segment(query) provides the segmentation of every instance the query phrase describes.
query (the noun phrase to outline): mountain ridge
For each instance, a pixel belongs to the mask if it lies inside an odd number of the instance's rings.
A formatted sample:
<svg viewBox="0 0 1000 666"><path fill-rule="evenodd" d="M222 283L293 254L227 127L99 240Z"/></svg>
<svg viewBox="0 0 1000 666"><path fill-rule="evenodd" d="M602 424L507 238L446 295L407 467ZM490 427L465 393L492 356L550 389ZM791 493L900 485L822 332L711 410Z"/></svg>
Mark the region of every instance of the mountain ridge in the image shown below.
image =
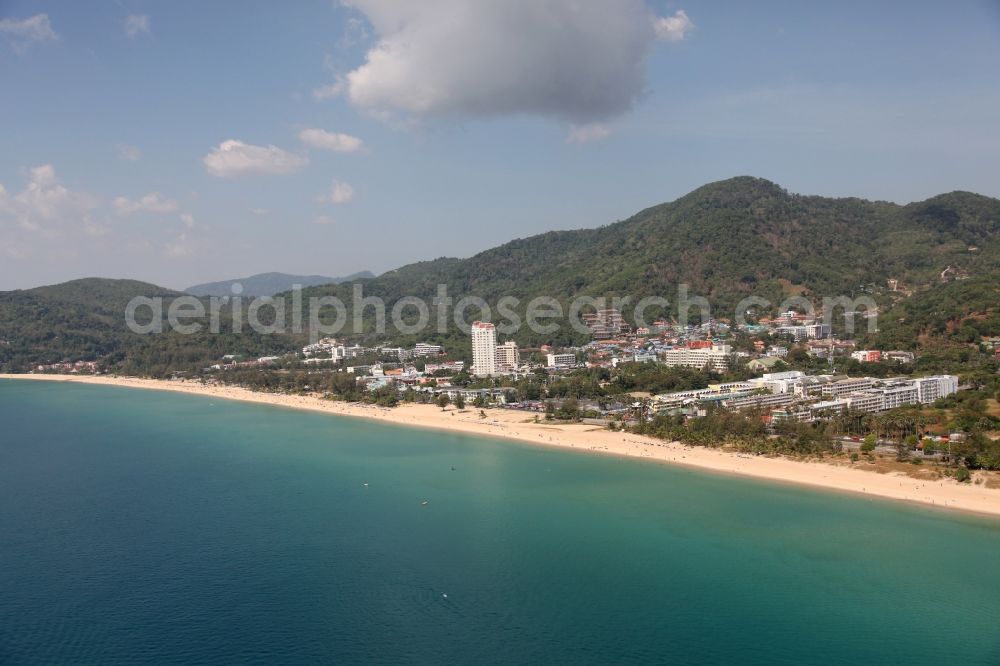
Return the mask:
<svg viewBox="0 0 1000 666"><path fill-rule="evenodd" d="M317 286L327 284L334 284L375 277L370 271L362 271L341 277L330 277L318 275L300 275L272 272L256 274L248 277L204 283L185 288L185 293L197 296L228 296L233 295L232 287L237 283L242 286L241 294L245 296L272 296L279 293L291 290L297 284L306 287Z"/></svg>
<svg viewBox="0 0 1000 666"><path fill-rule="evenodd" d="M723 295L728 300L762 286L774 295L780 295L779 280L806 285L809 292L843 293L862 284L894 278L927 283L950 263L977 265L983 260L969 256L968 243L983 243L991 258L999 255L1000 200L964 192L950 193L905 205L854 198L832 198L793 194L764 179L739 177L705 185L673 201L649 207L624 220L591 229L551 231L509 242L462 259L444 257L405 265L365 282L366 289L379 290L389 296L400 283L426 293L430 283L445 283L484 296L496 297L505 289L515 295L546 292L555 297L586 291L614 294L639 284L643 292L684 282L709 297ZM718 272L738 272L734 280L712 279ZM915 246L921 243L938 245L934 253ZM904 238L890 238L897 232L911 234ZM841 279L831 273L850 269ZM322 293L343 291L336 288L321 288ZM809 259L822 254L823 262Z"/></svg>
<svg viewBox="0 0 1000 666"><path fill-rule="evenodd" d="M514 240L463 259L447 257L411 263L375 276L305 288L304 297L335 295L351 308L353 284L361 284L365 295L381 297L389 309L403 297L415 296L431 303L442 283L456 301L464 296L479 296L494 305L501 296L513 296L523 303L537 296L550 296L565 304L576 296L613 297L665 296L673 300L678 284L688 284L692 294L710 299L715 317L732 318L736 302L750 295L766 298L776 307L786 296L799 295L818 303L825 296L871 294L885 314L885 341L914 348L926 333L948 337L975 313L974 330L993 331L996 308L990 304L990 285L1000 283L1000 200L959 190L909 204L792 194L766 179L739 177L705 185L675 200L645 208L629 218L595 228L553 231ZM123 332L122 311L129 295L181 295L145 282L88 280L0 294L0 340L20 340L24 344L0 346L0 366L8 367L55 357L79 357L115 351L115 358L133 358L138 348L147 360L163 355L150 339L139 343ZM170 338L168 358L193 364L227 345L260 351L279 346L277 341L243 336L239 339L198 341L198 354L193 339ZM579 342L569 331L535 336L523 326L517 342L530 346ZM450 344L468 337L457 329L444 336ZM373 336L366 311L366 330L355 334L370 340ZM99 345L85 342L98 330ZM395 341L413 341L396 334Z"/></svg>

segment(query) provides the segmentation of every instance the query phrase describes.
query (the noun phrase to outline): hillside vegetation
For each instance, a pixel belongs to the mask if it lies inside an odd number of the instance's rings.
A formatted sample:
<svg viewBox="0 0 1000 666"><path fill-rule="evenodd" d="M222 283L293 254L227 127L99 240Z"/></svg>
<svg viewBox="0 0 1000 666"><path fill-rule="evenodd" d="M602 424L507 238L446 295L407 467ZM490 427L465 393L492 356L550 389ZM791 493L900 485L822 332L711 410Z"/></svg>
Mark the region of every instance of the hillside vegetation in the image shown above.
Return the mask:
<svg viewBox="0 0 1000 666"><path fill-rule="evenodd" d="M997 335L1000 268L1000 200L966 192L953 192L908 205L790 194L770 181L746 176L708 184L677 200L644 210L626 220L595 229L555 231L507 243L466 259L444 258L411 264L373 278L305 289L305 296L336 295L350 307L354 285L362 286L365 296L380 296L389 308L404 295L432 301L442 283L453 299L478 295L492 304L505 295L527 301L537 296L551 296L565 303L577 296L665 297L675 303L678 284L688 284L691 294L708 298L718 319L732 318L737 301L752 294L771 300L774 310L786 296L799 295L818 303L824 297L869 294L881 305L880 331L867 342L907 349L926 344L972 344L976 335ZM272 350L294 348L304 337L240 335L136 336L125 328L123 314L126 302L137 294L175 299L179 293L140 282L92 279L29 290L0 292L0 368L19 369L53 361L105 359L118 367L162 371L177 364L193 366L227 353L264 354ZM580 342L579 334L564 330L539 337L525 328L515 337L523 344ZM446 335L389 336L402 345L420 339L439 339L460 349L467 345L467 334L453 328ZM371 312L366 312L367 338L373 339ZM896 290L888 289L889 279L896 281Z"/></svg>
<svg viewBox="0 0 1000 666"><path fill-rule="evenodd" d="M627 220L596 229L551 232L507 243L464 260L446 258L409 265L362 282L365 295L381 296L390 305L407 294L430 300L443 283L455 298L473 294L493 303L503 295L523 300L548 295L566 302L579 295L632 297L663 296L675 303L678 284L688 284L691 294L708 298L716 318L732 318L737 301L752 294L768 299L776 306L785 298L797 294L818 303L824 298L871 293L887 308L904 297L903 290L919 294L940 284L942 271L951 268L945 279L974 277L973 285L994 283L1000 272L1000 200L965 192L955 192L905 206L884 202L795 195L764 179L741 177L706 185L677 200L641 211ZM306 290L309 295L335 295L350 304L351 285L338 285ZM896 279L899 292L887 293L887 280Z"/></svg>
<svg viewBox="0 0 1000 666"><path fill-rule="evenodd" d="M125 321L125 311L130 300L137 296L163 299L164 315L173 300L183 294L143 282L89 278L35 289L0 292L0 371L24 371L39 365L80 361L100 361L106 367L137 374L166 375L173 369L195 369L235 350L244 354L258 356L285 350L295 343L286 336L259 336L251 332L232 334L231 316L226 310L221 313L221 333L216 335L205 331L195 335L182 335L168 331L161 335L139 335L129 330ZM137 320L145 325L149 320L149 309L139 312Z"/></svg>

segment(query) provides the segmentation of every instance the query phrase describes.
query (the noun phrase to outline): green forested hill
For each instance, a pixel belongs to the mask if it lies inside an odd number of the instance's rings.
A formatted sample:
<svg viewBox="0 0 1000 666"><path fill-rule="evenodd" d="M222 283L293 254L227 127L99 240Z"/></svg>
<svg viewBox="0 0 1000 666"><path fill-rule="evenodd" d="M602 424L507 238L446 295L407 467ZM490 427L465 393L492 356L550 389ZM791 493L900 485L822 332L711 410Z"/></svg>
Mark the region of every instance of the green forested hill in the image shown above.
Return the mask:
<svg viewBox="0 0 1000 666"><path fill-rule="evenodd" d="M795 195L764 179L741 177L706 185L673 202L649 208L624 221L596 229L551 232L510 242L463 260L449 258L409 265L363 282L366 295L380 295L390 303L406 294L430 298L439 284L446 284L452 296L478 295L492 302L506 294L525 299L543 294L564 300L580 294L595 296L629 295L637 298L656 294L674 300L679 283L690 285L691 293L709 298L718 317L732 316L735 303L752 293L776 302L789 295L801 294L813 300L868 291L879 293L891 277L899 281L900 288L919 292L940 282L940 273L951 265L956 276L996 276L1000 267L1000 200L965 192L955 192L905 206L884 202ZM309 294L334 294L349 302L349 285L309 289Z"/></svg>
<svg viewBox="0 0 1000 666"><path fill-rule="evenodd" d="M154 285L135 281L90 278L35 289L0 292L0 338L5 344L0 347L0 366L7 365L17 368L29 362L33 364L95 359L119 353L123 346L125 306L136 295L172 297L178 294Z"/></svg>
<svg viewBox="0 0 1000 666"><path fill-rule="evenodd" d="M172 300L183 294L139 281L89 278L34 289L0 292L0 371L20 371L42 364L98 360L108 366L142 374L165 374L171 369L195 369L228 353L260 355L288 349L291 342L284 336L258 336L251 334L201 334L189 336L173 334L140 336L129 331L125 323L126 305L136 296L159 297L164 298L164 313ZM227 323L221 330L232 330Z"/></svg>
<svg viewBox="0 0 1000 666"><path fill-rule="evenodd" d="M880 322L882 331L874 338L884 348L913 348L929 341L951 341L963 344L976 343L983 337L1000 336L1000 276L995 272L963 280L939 284L900 301L883 315Z"/></svg>
<svg viewBox="0 0 1000 666"><path fill-rule="evenodd" d="M675 302L678 284L688 284L692 294L709 298L716 318L732 317L735 303L752 294L778 303L788 295L802 295L817 302L826 297L871 293L883 308L877 340L891 346L911 347L928 338L967 338L973 329L989 333L996 318L1000 273L1000 200L965 192L954 192L904 206L852 198L838 199L790 194L770 181L746 176L706 185L676 200L644 210L626 220L595 229L549 232L504 244L466 259L444 258L411 264L370 279L306 289L305 296L336 295L350 307L353 285L362 285L365 295L381 296L389 307L404 295L431 300L443 283L454 300L474 294L493 304L502 296L515 296L524 303L537 296L550 296L567 302L576 296L663 296ZM226 353L263 353L296 345L302 338L239 336L159 336L141 339L125 331L122 312L129 299L138 294L171 297L180 295L145 283L92 279L24 291L0 292L0 352L0 366L19 369L33 363L106 357L113 363L160 370L181 364L194 365ZM517 337L523 343L566 342L575 338L568 332L540 337L525 331ZM453 330L443 338L462 348L467 336ZM398 343L441 336L391 336ZM886 288L889 278L899 281L897 292Z"/></svg>

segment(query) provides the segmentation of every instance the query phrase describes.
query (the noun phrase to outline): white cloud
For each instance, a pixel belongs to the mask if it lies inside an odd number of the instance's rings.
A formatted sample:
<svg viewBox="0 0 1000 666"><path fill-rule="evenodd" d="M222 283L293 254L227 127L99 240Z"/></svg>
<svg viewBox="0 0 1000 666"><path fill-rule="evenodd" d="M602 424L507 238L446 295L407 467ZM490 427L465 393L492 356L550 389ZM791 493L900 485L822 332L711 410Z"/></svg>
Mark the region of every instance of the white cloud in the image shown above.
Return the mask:
<svg viewBox="0 0 1000 666"><path fill-rule="evenodd" d="M346 0L346 4L365 14L377 38L361 66L344 75L342 87L352 105L381 118L396 111L411 117L536 114L580 124L609 120L630 110L646 86L646 62L657 40L657 19L644 0L476 0L423 0L415 3L392 0ZM336 84L322 94L339 92Z"/></svg>
<svg viewBox="0 0 1000 666"><path fill-rule="evenodd" d="M351 17L346 21L343 33L338 43L339 48L346 49L368 40L370 36L366 25L364 21L356 17Z"/></svg>
<svg viewBox="0 0 1000 666"><path fill-rule="evenodd" d="M344 133L334 133L319 129L304 129L298 135L300 140L310 146L315 148L339 152L357 152L363 148L363 143L361 139Z"/></svg>
<svg viewBox="0 0 1000 666"><path fill-rule="evenodd" d="M133 145L125 144L118 144L117 149L119 158L126 161L138 161L141 157L141 152L139 148Z"/></svg>
<svg viewBox="0 0 1000 666"><path fill-rule="evenodd" d="M125 20L124 25L124 29L127 36L132 40L141 33L150 34L150 18L146 15L129 15Z"/></svg>
<svg viewBox="0 0 1000 666"><path fill-rule="evenodd" d="M0 216L12 220L25 231L44 231L51 232L53 223L79 222L87 213L100 205L99 198L87 193L71 191L59 182L52 165L42 165L28 170L29 180L23 191L11 196L4 187L0 184Z"/></svg>
<svg viewBox="0 0 1000 666"><path fill-rule="evenodd" d="M30 255L30 250L22 244L0 239L0 255L3 255L11 259L18 260L26 258Z"/></svg>
<svg viewBox="0 0 1000 666"><path fill-rule="evenodd" d="M195 220L192 214L188 213L181 213L179 217L182 223L188 228L193 228L195 224Z"/></svg>
<svg viewBox="0 0 1000 666"><path fill-rule="evenodd" d="M313 224L320 225L332 225L336 223L335 219L333 217L324 215L318 215L312 219Z"/></svg>
<svg viewBox="0 0 1000 666"><path fill-rule="evenodd" d="M281 149L273 145L266 146L258 146L244 143L238 140L228 140L223 142L203 158L203 163L210 174L220 177L236 177L248 174L286 174L295 172L308 164L308 158Z"/></svg>
<svg viewBox="0 0 1000 666"><path fill-rule="evenodd" d="M654 22L654 28L658 39L665 41L682 41L685 37L687 33L695 28L694 24L689 18L684 10L678 10L673 16L656 18Z"/></svg>
<svg viewBox="0 0 1000 666"><path fill-rule="evenodd" d="M353 188L350 184L333 178L329 192L318 197L318 202L328 202L332 204L339 205L345 204L352 201L355 193Z"/></svg>
<svg viewBox="0 0 1000 666"><path fill-rule="evenodd" d="M107 235L110 231L109 227L93 220L90 216L85 216L83 220L83 228L85 235L93 237L101 237Z"/></svg>
<svg viewBox="0 0 1000 666"><path fill-rule="evenodd" d="M130 215L138 212L159 213L168 213L178 211L179 205L176 200L164 198L159 192L151 192L134 201L122 196L117 197L113 200L112 204L119 215L124 216Z"/></svg>
<svg viewBox="0 0 1000 666"><path fill-rule="evenodd" d="M318 102L338 96L343 93L346 88L346 83L341 80L336 81L336 82L319 86L312 91L313 96Z"/></svg>
<svg viewBox="0 0 1000 666"><path fill-rule="evenodd" d="M16 51L22 51L35 42L55 41L59 38L52 28L47 14L37 14L26 19L20 20L7 18L0 20L0 34L6 35Z"/></svg>
<svg viewBox="0 0 1000 666"><path fill-rule="evenodd" d="M194 251L193 247L189 242L186 234L182 233L173 241L167 244L164 250L165 256L172 258L180 258L192 255Z"/></svg>
<svg viewBox="0 0 1000 666"><path fill-rule="evenodd" d="M598 123L592 123L588 124L571 126L566 139L568 143L584 143L601 140L606 138L611 135L611 130L605 125Z"/></svg>
<svg viewBox="0 0 1000 666"><path fill-rule="evenodd" d="M256 216L261 217L268 215L270 212L268 209L260 207L249 207L249 212Z"/></svg>

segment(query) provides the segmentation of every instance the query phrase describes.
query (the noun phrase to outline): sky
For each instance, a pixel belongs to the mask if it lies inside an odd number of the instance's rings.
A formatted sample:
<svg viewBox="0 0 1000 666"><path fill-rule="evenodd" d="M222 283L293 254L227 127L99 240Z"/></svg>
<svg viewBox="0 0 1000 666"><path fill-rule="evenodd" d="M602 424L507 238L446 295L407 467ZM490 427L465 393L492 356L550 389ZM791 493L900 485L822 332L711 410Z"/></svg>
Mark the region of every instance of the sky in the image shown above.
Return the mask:
<svg viewBox="0 0 1000 666"><path fill-rule="evenodd" d="M138 279L174 288L271 271L338 276L366 269L378 273L417 261L474 254L504 242L548 231L610 224L711 181L742 175L765 177L793 192L908 202L959 189L1000 197L1000 1L909 2L762 2L690 0L379 0L263 2L0 0L0 291L93 276Z"/></svg>

